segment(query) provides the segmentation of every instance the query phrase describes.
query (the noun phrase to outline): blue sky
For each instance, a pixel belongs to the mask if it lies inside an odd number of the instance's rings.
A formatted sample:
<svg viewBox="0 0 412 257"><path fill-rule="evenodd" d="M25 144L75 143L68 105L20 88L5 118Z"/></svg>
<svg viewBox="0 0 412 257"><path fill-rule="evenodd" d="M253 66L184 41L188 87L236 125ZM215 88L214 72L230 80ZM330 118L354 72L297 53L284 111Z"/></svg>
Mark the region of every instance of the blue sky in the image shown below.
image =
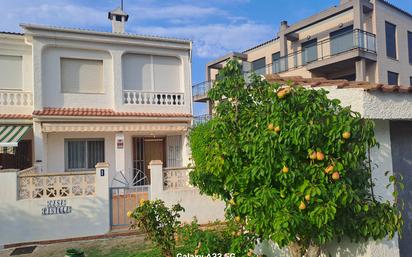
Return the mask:
<svg viewBox="0 0 412 257"><path fill-rule="evenodd" d="M288 20L289 23L293 23L327 8L338 4L339 0L179 0L124 0L125 6L125 11L129 13L130 18L126 28L127 32L141 34L157 35L190 39L194 41L193 70L192 75L194 83L203 81L205 74L205 64L209 61L230 51L241 51L275 37L281 20ZM107 11L116 8L121 0L0 0L0 8L2 12L2 20L0 24L0 31L20 31L19 23L31 23L92 29L102 31L110 31L111 27L107 17ZM399 7L412 13L412 0L392 0L391 2ZM196 113L202 112L205 108L197 104L195 108Z"/></svg>

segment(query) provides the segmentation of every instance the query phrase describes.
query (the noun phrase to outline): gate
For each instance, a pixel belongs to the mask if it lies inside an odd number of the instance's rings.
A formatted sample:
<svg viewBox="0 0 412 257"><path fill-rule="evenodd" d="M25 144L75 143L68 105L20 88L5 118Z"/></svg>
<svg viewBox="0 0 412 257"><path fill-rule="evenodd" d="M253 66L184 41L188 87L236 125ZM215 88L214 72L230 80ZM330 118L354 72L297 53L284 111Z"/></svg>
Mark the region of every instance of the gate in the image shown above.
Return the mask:
<svg viewBox="0 0 412 257"><path fill-rule="evenodd" d="M110 196L110 220L112 228L126 228L131 224L131 219L127 217L127 211L133 211L139 204L141 199L148 200L150 199L150 193L148 179L146 175L140 170L134 169L132 173L135 176L131 180L127 178L123 172L117 173L113 180L109 190Z"/></svg>

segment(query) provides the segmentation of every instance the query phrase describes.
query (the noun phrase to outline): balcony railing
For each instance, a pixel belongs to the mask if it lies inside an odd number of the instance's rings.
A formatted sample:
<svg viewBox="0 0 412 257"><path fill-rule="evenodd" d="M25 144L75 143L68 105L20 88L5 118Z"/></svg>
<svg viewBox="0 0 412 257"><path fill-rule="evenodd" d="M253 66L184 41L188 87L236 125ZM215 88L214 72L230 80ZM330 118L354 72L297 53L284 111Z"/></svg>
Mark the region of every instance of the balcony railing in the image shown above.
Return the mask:
<svg viewBox="0 0 412 257"><path fill-rule="evenodd" d="M212 88L214 81L206 81L204 82L203 82L193 85L192 89L192 93L194 98L199 98L206 97L209 90Z"/></svg>
<svg viewBox="0 0 412 257"><path fill-rule="evenodd" d="M376 54L376 35L368 32L356 29L326 39L305 47L304 49L294 52L288 55L275 60L270 64L260 68L253 70L255 73L263 75L270 74L274 74L288 71L302 67L314 62L330 58L354 50L359 50L370 53Z"/></svg>
<svg viewBox="0 0 412 257"><path fill-rule="evenodd" d="M32 92L15 91L7 90L0 90L0 106L32 106L33 104L33 96Z"/></svg>
<svg viewBox="0 0 412 257"><path fill-rule="evenodd" d="M212 117L212 115L208 114L202 114L204 115L195 116L194 119L194 125L197 126L195 125L199 124L209 121Z"/></svg>
<svg viewBox="0 0 412 257"><path fill-rule="evenodd" d="M184 105L184 93L178 93L156 92L149 92L133 90L123 90L123 100L124 104L129 105L148 105L179 106Z"/></svg>

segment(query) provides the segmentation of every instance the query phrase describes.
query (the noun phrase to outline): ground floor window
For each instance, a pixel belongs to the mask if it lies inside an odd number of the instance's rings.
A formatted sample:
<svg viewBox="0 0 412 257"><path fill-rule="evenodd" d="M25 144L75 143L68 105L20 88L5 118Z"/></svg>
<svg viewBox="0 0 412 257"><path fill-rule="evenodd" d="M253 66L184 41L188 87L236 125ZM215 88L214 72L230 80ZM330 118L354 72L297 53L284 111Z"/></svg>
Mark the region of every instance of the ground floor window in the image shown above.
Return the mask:
<svg viewBox="0 0 412 257"><path fill-rule="evenodd" d="M21 170L32 167L32 140L21 140L16 147L0 147L0 169L17 169Z"/></svg>
<svg viewBox="0 0 412 257"><path fill-rule="evenodd" d="M67 171L86 170L93 170L96 164L100 162L104 162L105 157L104 154L104 139L65 139L65 166Z"/></svg>

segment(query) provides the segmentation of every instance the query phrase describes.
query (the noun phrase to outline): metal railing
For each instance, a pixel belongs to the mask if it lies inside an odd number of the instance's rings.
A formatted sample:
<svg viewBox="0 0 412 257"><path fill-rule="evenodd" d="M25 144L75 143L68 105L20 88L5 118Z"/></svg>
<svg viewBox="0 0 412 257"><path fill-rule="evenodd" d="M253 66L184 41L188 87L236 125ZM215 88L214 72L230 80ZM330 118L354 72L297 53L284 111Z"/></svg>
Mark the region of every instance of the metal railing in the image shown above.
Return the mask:
<svg viewBox="0 0 412 257"><path fill-rule="evenodd" d="M318 61L331 58L338 55L354 50L359 50L371 53L376 54L376 35L359 29L355 29L329 38L308 46L301 50L292 53L275 60L271 63L263 67L253 70L253 72L262 75L271 74L275 74L288 71L306 66L308 64Z"/></svg>
<svg viewBox="0 0 412 257"><path fill-rule="evenodd" d="M192 86L192 91L193 97L206 97L209 90L212 88L214 81L205 81L200 83L199 83Z"/></svg>
<svg viewBox="0 0 412 257"><path fill-rule="evenodd" d="M212 115L210 114L202 114L204 115L195 116L194 119L194 123L193 125L195 126L202 123L209 121L212 117Z"/></svg>

